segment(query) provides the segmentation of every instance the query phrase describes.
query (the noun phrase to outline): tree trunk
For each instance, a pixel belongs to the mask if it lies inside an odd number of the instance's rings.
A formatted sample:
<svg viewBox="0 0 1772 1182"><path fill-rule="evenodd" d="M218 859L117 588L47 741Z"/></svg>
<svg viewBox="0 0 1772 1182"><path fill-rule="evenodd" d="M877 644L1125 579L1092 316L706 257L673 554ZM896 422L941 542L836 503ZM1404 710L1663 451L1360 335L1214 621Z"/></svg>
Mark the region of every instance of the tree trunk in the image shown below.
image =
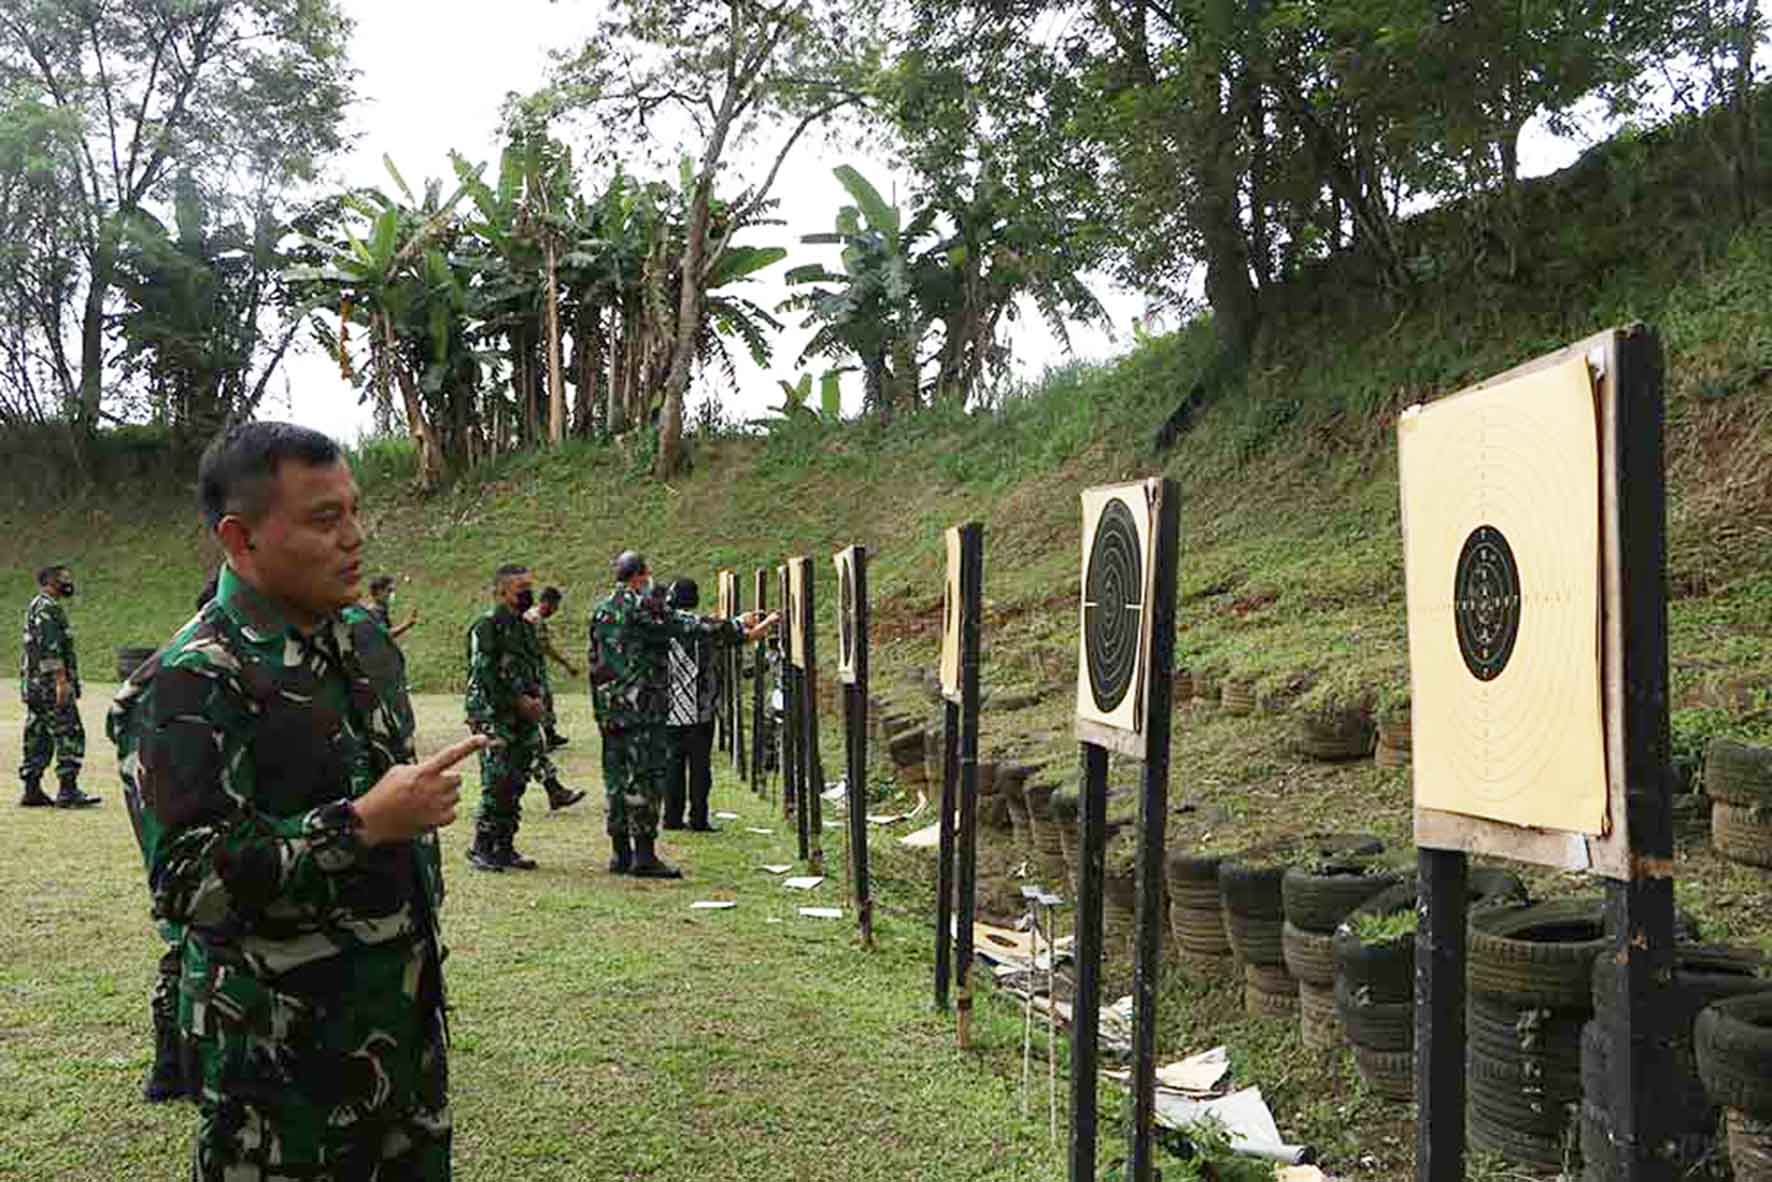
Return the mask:
<svg viewBox="0 0 1772 1182"><path fill-rule="evenodd" d="M413 378L399 357L398 338L391 319L383 315L382 322L387 358L393 369L402 393L409 428L418 450L420 483L425 492L432 491L440 485L444 471L441 449L427 418Z"/></svg>
<svg viewBox="0 0 1772 1182"><path fill-rule="evenodd" d="M703 271L710 217L710 202L713 179L711 171L704 171L699 179L686 232L681 279L681 288L670 367L666 383L655 475L660 480L671 479L682 467L682 437L684 401L694 363L695 341L701 324Z"/></svg>
<svg viewBox="0 0 1772 1182"><path fill-rule="evenodd" d="M548 443L556 447L563 442L566 431L566 414L557 275L556 249L550 237L544 244L544 258L546 281L544 312L544 331L546 338L549 407L548 418Z"/></svg>
<svg viewBox="0 0 1772 1182"><path fill-rule="evenodd" d="M606 425L611 436L617 436L628 431L627 398L626 388L628 368L627 362L634 328L632 316L625 307L619 314L612 310L611 316L619 331L610 351L611 372L607 401Z"/></svg>
<svg viewBox="0 0 1772 1182"><path fill-rule="evenodd" d="M96 431L102 399L105 321L105 304L115 277L119 228L113 219L105 218L101 224L82 319L82 341L79 403L73 418L80 435L90 435Z"/></svg>

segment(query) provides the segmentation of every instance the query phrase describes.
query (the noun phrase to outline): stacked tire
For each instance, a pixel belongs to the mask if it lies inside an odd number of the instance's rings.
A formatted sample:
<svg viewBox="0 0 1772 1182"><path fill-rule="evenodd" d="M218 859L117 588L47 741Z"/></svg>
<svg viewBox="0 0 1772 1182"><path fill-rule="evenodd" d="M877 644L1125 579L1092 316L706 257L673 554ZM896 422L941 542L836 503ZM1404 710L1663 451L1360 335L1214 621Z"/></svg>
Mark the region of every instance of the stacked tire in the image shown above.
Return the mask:
<svg viewBox="0 0 1772 1182"><path fill-rule="evenodd" d="M1550 1170L1561 1169L1570 1155L1573 1118L1582 1100L1582 1030L1593 1014L1593 964L1607 945L1602 899L1576 898L1477 912L1469 923L1467 1036L1468 1134L1470 1144L1521 1165Z"/></svg>
<svg viewBox="0 0 1772 1182"><path fill-rule="evenodd" d="M927 732L919 727L913 726L888 737L888 755L894 767L896 777L901 788L908 792L927 791L928 783L926 760Z"/></svg>
<svg viewBox="0 0 1772 1182"><path fill-rule="evenodd" d="M1222 689L1221 702L1224 712L1229 715L1246 716L1255 713L1257 702L1254 681L1233 678L1225 681Z"/></svg>
<svg viewBox="0 0 1772 1182"><path fill-rule="evenodd" d="M1699 1014L1693 1033L1697 1068L1710 1099L1725 1110L1729 1154L1736 1182L1772 1182L1772 991L1763 989L1714 1003Z"/></svg>
<svg viewBox="0 0 1772 1182"><path fill-rule="evenodd" d="M1235 963L1227 933L1218 882L1218 871L1223 858L1219 855L1170 851L1167 860L1170 926L1180 964L1200 975L1218 977L1234 971Z"/></svg>
<svg viewBox="0 0 1772 1182"><path fill-rule="evenodd" d="M1401 875L1368 857L1353 857L1310 867L1294 866L1287 870L1282 880L1283 911L1282 952L1287 971L1298 981L1301 1035L1304 1045L1323 1050L1339 1046L1344 1038L1335 995L1334 932L1351 911L1377 894L1398 884Z"/></svg>
<svg viewBox="0 0 1772 1182"><path fill-rule="evenodd" d="M1705 791L1711 802L1711 830L1713 846L1722 857L1740 863L1772 869L1772 749L1756 747L1723 738L1712 742L1705 760Z"/></svg>
<svg viewBox="0 0 1772 1182"><path fill-rule="evenodd" d="M1371 922L1415 912L1418 892L1414 881L1406 881L1377 894L1354 909L1337 928L1333 941L1336 971L1335 996L1337 1011L1361 1078L1378 1097L1405 1104L1414 1100L1414 1026L1413 1003L1416 935L1413 924L1400 925L1395 934L1383 934L1382 926ZM1472 868L1466 889L1472 910L1522 903L1527 897L1517 876L1494 869Z"/></svg>
<svg viewBox="0 0 1772 1182"><path fill-rule="evenodd" d="M1375 762L1379 767L1392 769L1409 767L1412 760L1412 718L1410 712L1403 710L1387 716L1378 722Z"/></svg>
<svg viewBox="0 0 1772 1182"><path fill-rule="evenodd" d="M1220 690L1217 676L1209 672L1198 672L1193 677L1193 705L1198 708L1207 708L1218 705Z"/></svg>
<svg viewBox="0 0 1772 1182"><path fill-rule="evenodd" d="M1061 881L1066 872L1062 841L1057 824L1051 813L1050 806L1055 786L1049 783L1026 783L1022 792L1028 815L1029 837L1033 867L1043 881Z"/></svg>
<svg viewBox="0 0 1772 1182"><path fill-rule="evenodd" d="M1251 1015L1290 1016L1299 1012L1298 982L1286 969L1283 939L1285 920L1283 880L1292 862L1377 854L1383 844L1371 835L1316 835L1306 838L1283 840L1235 856L1220 862L1218 878L1227 936L1244 976L1244 1006Z"/></svg>
<svg viewBox="0 0 1772 1182"><path fill-rule="evenodd" d="M1018 767L999 771L997 782L999 794L1003 799L1009 818L1012 835L1012 844L1017 856L1032 857L1033 845L1030 817L1025 791L1025 785L1029 771Z"/></svg>
<svg viewBox="0 0 1772 1182"><path fill-rule="evenodd" d="M1347 762L1365 759L1373 754L1375 730L1370 714L1362 709L1345 709L1340 711L1307 713L1299 717L1296 743L1299 754L1311 760L1322 762Z"/></svg>
<svg viewBox="0 0 1772 1182"><path fill-rule="evenodd" d="M1060 788L1053 792L1048 805L1051 822L1059 835L1061 855L1065 868L1066 890L1075 898L1079 876L1078 845L1078 826L1080 803L1076 790L1071 788Z"/></svg>
<svg viewBox="0 0 1772 1182"><path fill-rule="evenodd" d="M1720 1114L1699 1075L1694 1036L1696 1023L1706 1005L1765 990L1771 983L1761 976L1762 958L1752 950L1722 946L1683 944L1676 949L1673 984L1657 1002L1658 1013L1665 1017L1670 1052L1668 1077L1656 1080L1655 1103L1666 1116L1670 1141L1666 1148L1681 1176L1695 1173L1716 1156L1716 1134ZM1595 1017L1582 1032L1582 1072L1581 1147L1585 1178L1590 1182L1608 1182L1619 1173L1614 1136L1610 1022L1616 994L1616 970L1611 958L1602 956L1595 961L1592 984Z"/></svg>

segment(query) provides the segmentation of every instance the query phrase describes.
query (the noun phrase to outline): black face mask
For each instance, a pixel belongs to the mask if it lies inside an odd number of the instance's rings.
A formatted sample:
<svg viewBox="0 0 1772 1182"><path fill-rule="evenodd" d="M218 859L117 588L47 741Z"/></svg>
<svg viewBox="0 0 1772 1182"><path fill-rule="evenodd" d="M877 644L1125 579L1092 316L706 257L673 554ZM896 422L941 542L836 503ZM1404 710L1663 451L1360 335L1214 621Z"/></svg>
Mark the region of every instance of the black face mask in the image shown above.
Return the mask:
<svg viewBox="0 0 1772 1182"><path fill-rule="evenodd" d="M514 598L514 609L520 613L526 613L534 606L535 600L534 592L530 590L522 590Z"/></svg>
<svg viewBox="0 0 1772 1182"><path fill-rule="evenodd" d="M75 584L71 581L63 581L58 586L58 591L62 597L73 597L75 594Z"/></svg>

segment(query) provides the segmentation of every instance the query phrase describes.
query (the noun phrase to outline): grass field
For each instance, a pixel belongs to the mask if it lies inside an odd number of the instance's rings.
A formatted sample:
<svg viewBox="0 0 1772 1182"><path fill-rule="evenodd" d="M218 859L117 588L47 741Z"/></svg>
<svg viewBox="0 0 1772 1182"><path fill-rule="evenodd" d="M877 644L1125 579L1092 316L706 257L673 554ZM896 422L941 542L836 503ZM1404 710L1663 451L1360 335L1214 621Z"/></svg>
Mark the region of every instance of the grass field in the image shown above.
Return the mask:
<svg viewBox="0 0 1772 1182"><path fill-rule="evenodd" d="M457 1177L470 1180L629 1179L1035 1179L1063 1173L1043 1123L1022 1119L1019 1094L1020 1017L1004 1004L983 1007L973 1054L954 1050L951 1023L928 1008L926 927L911 895L887 896L872 955L853 946L853 923L799 918L798 904L843 904L841 833L831 830L831 877L809 897L785 890L758 865L795 860L787 828L741 786L719 784L716 805L743 814L725 833L663 843L689 875L681 884L649 884L608 877L599 801L550 816L537 789L520 845L543 864L535 874L476 875L461 860L472 827L462 820L445 833ZM0 930L8 933L0 960L0 1178L32 1182L179 1178L195 1116L190 1106L148 1107L136 1095L149 1055L146 991L157 952L139 863L102 730L103 687L92 686L83 703L92 754L86 786L107 796L101 808L76 814L0 806ZM568 778L594 789L595 736L582 696L563 698ZM456 733L459 698L421 697L421 751ZM20 706L10 694L0 708L0 762L10 771L19 757ZM691 900L737 899L733 912L690 912ZM744 826L774 827L773 837L745 833Z"/></svg>

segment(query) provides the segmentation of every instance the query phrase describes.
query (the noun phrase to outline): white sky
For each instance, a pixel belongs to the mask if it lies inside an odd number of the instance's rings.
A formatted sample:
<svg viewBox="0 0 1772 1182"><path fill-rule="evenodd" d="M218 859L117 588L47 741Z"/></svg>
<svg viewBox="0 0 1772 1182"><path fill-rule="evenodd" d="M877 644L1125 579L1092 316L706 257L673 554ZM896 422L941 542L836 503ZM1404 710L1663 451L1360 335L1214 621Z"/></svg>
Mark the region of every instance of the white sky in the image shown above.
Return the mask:
<svg viewBox="0 0 1772 1182"><path fill-rule="evenodd" d="M357 23L350 50L361 97L349 119L358 144L334 167L337 182L392 187L381 160L389 154L415 190L429 177L454 178L447 154L454 148L473 160L496 161L499 110L508 92L529 92L545 82L550 50L574 48L586 37L601 6L597 1L499 0L494 20L481 0L345 0L344 8ZM750 241L789 247L789 260L764 273L742 293L771 311L786 293L779 274L791 266L823 257L831 264L834 250L800 245L800 235L830 230L837 209L849 199L831 173L836 164L852 163L889 198L906 186L885 163L806 137L786 164L774 190L786 225L755 234ZM332 363L311 347L288 360L261 413L268 417L288 417L350 441L368 429L369 415ZM730 417L759 418L781 400L777 380L797 377L796 358L807 335L789 320L767 371L759 371L740 356L737 390L720 391ZM1130 341L1132 320L1144 312L1141 298L1101 282L1095 290L1110 314L1113 336L1095 327L1072 331L1075 357L1101 359L1119 351ZM1030 308L1010 330L1018 371L1032 376L1068 357ZM1523 172L1549 172L1572 161L1581 146L1529 131L1522 147ZM860 402L859 377L845 378L845 408L852 412ZM740 171L749 176L751 160L738 159Z"/></svg>

